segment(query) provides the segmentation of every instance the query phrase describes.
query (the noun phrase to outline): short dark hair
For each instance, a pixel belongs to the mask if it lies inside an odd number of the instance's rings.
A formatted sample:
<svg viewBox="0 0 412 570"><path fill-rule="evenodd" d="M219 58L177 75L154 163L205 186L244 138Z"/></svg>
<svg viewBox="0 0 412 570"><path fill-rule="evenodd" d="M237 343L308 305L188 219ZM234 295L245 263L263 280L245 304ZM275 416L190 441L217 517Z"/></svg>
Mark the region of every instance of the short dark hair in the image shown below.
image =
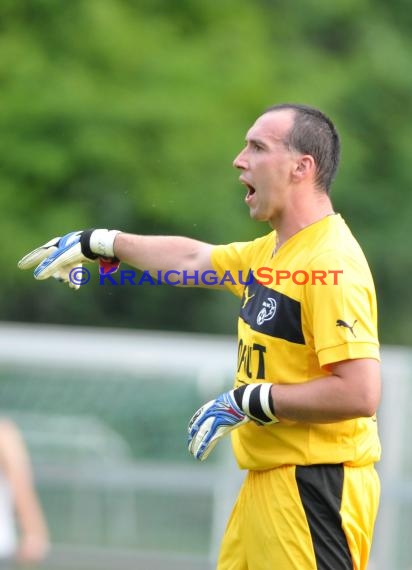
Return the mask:
<svg viewBox="0 0 412 570"><path fill-rule="evenodd" d="M295 111L294 122L284 142L288 147L302 153L311 155L314 159L316 166L316 176L315 181L317 186L329 194L331 185L336 173L338 167L340 156L340 140L336 129L332 121L323 113L319 110L306 105L296 104L278 104L268 108L264 113L289 109Z"/></svg>

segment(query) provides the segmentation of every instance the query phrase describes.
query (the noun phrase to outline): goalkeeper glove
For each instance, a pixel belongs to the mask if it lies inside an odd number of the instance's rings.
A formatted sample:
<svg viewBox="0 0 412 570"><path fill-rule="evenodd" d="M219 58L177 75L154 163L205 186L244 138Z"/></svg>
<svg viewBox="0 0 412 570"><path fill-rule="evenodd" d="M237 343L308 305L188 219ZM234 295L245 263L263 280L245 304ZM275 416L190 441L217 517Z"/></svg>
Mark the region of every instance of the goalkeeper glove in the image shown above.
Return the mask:
<svg viewBox="0 0 412 570"><path fill-rule="evenodd" d="M255 383L239 387L221 395L205 404L194 414L189 423L188 430L188 450L197 459L202 461L206 459L220 439L234 429L252 420L259 425L274 423L279 421L275 414L270 393L271 383Z"/></svg>
<svg viewBox="0 0 412 570"><path fill-rule="evenodd" d="M68 283L70 287L78 289L81 285L71 278L71 271L75 268L81 268L84 262L99 260L100 271L104 273L118 269L119 261L114 255L113 247L115 236L121 232L117 230L97 229L72 232L62 237L56 237L24 256L18 263L19 269L27 269L37 265L34 271L34 277L39 280L43 280L52 277Z"/></svg>

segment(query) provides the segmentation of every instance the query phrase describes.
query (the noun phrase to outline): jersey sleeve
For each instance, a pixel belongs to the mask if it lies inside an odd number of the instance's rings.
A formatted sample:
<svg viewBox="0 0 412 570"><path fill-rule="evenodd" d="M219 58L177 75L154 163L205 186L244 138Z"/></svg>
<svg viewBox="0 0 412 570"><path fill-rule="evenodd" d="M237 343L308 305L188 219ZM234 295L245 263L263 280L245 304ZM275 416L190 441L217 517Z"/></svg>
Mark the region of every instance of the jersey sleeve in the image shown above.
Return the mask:
<svg viewBox="0 0 412 570"><path fill-rule="evenodd" d="M309 320L312 324L313 343L321 367L329 369L331 364L348 359L369 358L379 359L379 345L377 329L377 308L375 290L372 277L366 261L334 253L318 256L312 263L311 272L311 279L306 289L308 298L307 305L310 312Z"/></svg>
<svg viewBox="0 0 412 570"><path fill-rule="evenodd" d="M245 284L248 279L249 270L251 265L253 253L254 241L250 242L236 242L224 245L218 245L213 248L211 256L212 265L220 284L224 285L227 289L238 297L242 297Z"/></svg>

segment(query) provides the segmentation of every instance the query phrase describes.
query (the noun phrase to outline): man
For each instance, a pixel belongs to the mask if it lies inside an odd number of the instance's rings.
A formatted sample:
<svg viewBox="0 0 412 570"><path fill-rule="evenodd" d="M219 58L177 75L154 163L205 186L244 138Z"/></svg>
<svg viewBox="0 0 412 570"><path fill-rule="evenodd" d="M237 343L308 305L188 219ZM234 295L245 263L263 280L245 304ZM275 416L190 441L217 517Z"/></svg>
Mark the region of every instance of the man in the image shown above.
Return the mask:
<svg viewBox="0 0 412 570"><path fill-rule="evenodd" d="M234 450L239 465L248 472L226 530L218 562L218 570L329 570L366 569L379 498L379 481L373 464L381 457L375 413L380 399L380 375L375 292L372 278L363 253L342 218L334 212L328 193L339 162L339 137L332 122L318 110L306 106L286 104L272 107L260 115L247 134L245 147L233 162L247 191L245 199L252 218L269 223L273 231L251 242L216 246L183 237L141 236L103 230L76 232L51 241L22 259L19 266L26 268L42 261L34 272L38 280L53 276L67 281L71 268L92 258L114 263L117 259L144 270L215 271L218 276L250 274L247 283L225 278L224 285L241 299L239 323L239 357L234 389L199 408L189 423L189 451L200 460L205 459L221 437L231 431Z"/></svg>

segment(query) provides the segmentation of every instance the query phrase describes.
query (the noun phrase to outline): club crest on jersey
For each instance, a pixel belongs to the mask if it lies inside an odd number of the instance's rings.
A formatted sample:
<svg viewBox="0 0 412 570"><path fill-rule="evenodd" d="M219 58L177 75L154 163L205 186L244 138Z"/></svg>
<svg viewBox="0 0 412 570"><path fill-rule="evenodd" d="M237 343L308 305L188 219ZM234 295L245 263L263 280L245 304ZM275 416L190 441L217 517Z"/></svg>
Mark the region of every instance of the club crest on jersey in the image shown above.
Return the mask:
<svg viewBox="0 0 412 570"><path fill-rule="evenodd" d="M258 325L262 325L265 321L269 321L275 316L277 304L275 299L273 297L269 297L262 302L262 308L259 312L257 316L256 321Z"/></svg>

